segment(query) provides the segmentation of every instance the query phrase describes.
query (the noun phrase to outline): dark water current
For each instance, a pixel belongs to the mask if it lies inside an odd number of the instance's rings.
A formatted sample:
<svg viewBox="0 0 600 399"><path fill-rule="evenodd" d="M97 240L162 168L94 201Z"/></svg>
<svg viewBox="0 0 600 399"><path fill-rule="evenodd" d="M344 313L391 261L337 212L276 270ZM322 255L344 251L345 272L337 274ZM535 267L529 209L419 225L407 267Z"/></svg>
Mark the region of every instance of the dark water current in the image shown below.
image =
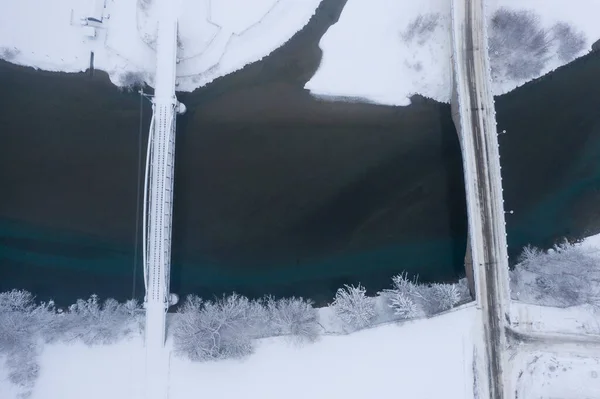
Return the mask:
<svg viewBox="0 0 600 399"><path fill-rule="evenodd" d="M448 105L417 97L409 108L314 100L302 87L320 64L319 38L339 16L344 1L325 0L307 27L269 57L194 92L180 95L189 112L178 121L172 284L172 291L210 296L233 290L249 295L303 295L321 302L329 299L340 284L359 281L373 291L389 286L389 276L404 270L430 281L444 281L462 275L466 222L460 151ZM137 94L119 92L104 75L47 73L0 62L0 289L27 288L42 298L53 297L61 304L95 293L120 299L143 295L139 249L141 236L136 234L139 145L145 148L150 113L148 103L144 105L141 141L139 135L140 103ZM562 236L578 237L600 231L600 56L591 55L496 100L499 128L508 132L500 137L506 208L515 212L507 215L510 254L514 258L524 244L548 246Z"/></svg>

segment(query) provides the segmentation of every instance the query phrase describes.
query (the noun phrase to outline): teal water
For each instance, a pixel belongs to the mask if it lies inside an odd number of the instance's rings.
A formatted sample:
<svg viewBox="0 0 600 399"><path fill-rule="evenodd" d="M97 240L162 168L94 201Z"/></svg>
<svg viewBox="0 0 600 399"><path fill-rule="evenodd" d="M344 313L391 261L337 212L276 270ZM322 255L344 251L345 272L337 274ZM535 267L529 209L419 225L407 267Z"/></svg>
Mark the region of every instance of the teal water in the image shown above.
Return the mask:
<svg viewBox="0 0 600 399"><path fill-rule="evenodd" d="M522 247L529 244L546 248L565 237L576 239L598 233L600 229L600 208L598 198L600 183L600 119L597 111L600 106L600 83L597 78L600 68L600 57L594 52L495 100L499 130L506 129L507 133L499 136L503 177L505 208L515 213L506 215L508 234L509 254L514 262Z"/></svg>
<svg viewBox="0 0 600 399"><path fill-rule="evenodd" d="M427 280L440 280L440 274L429 274L440 264L447 264L449 260L441 258L456 249L448 239L436 242L408 242L398 246L354 254L325 256L314 259L307 259L300 263L271 265L268 269L233 269L227 264L223 265L214 261L174 262L171 286L176 293L195 293L206 296L218 295L223 292L238 291L256 298L268 293L276 295L303 295L312 297L315 301L326 301L330 299L330 294L342 284L360 281L368 287L385 287L391 271L407 270ZM51 297L60 303L67 303L77 297L100 291L104 297L128 298L135 291L136 296L143 295L140 268L136 274L136 287L132 286L134 271L132 249L117 243L99 242L93 237L86 237L80 234L60 233L50 230L43 232L35 228L27 229L20 225L4 222L0 228L0 237L3 268L3 284L31 289L41 298ZM454 276L454 271L450 270L447 278Z"/></svg>

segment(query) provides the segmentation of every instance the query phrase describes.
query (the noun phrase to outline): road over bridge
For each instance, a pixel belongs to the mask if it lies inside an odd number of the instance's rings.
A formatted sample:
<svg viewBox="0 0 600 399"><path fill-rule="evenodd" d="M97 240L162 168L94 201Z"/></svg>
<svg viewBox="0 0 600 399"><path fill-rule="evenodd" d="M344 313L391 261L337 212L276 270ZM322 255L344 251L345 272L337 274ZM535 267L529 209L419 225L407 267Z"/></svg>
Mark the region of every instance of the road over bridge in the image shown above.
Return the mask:
<svg viewBox="0 0 600 399"><path fill-rule="evenodd" d="M482 332L476 345L477 394L479 398L505 399L509 397L510 390L505 379L506 353L505 327L509 320L508 262L500 164L493 96L491 90L491 81L487 48L487 27L484 9L484 0L452 0L452 31L454 80L452 102L453 118L457 127L463 158L464 176L467 201L469 236L469 252L466 257L471 260L476 300Z"/></svg>

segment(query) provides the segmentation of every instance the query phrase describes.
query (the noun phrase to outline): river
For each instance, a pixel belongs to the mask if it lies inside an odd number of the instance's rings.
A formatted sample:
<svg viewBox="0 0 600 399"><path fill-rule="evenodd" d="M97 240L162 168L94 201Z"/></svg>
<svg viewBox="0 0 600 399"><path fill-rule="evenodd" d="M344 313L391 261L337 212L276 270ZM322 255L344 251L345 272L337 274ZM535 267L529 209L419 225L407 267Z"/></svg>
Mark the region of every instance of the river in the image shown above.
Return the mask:
<svg viewBox="0 0 600 399"><path fill-rule="evenodd" d="M463 275L466 217L460 150L448 105L416 96L407 108L345 102L327 102L312 98L302 87L318 67L321 55L317 41L339 16L344 1L325 0L307 27L268 57L194 92L179 94L189 111L178 122L173 231L172 292L210 296L235 291L254 297L265 295L300 295L326 303L341 284L362 282L372 293L389 286L391 276L404 270L426 281L447 281ZM0 62L0 267L0 291L16 287L29 289L42 299L52 297L63 305L93 293L120 299L143 296L140 256L139 211L139 147L145 148L150 112L145 102L140 136L140 102L138 94L122 92L111 85L105 73L85 74L47 73ZM547 247L563 236L580 237L600 231L600 208L597 204L600 181L600 79L600 56L592 54L495 100L499 127L508 131L500 136L506 209L515 211L507 216L509 248L512 262L526 243Z"/></svg>

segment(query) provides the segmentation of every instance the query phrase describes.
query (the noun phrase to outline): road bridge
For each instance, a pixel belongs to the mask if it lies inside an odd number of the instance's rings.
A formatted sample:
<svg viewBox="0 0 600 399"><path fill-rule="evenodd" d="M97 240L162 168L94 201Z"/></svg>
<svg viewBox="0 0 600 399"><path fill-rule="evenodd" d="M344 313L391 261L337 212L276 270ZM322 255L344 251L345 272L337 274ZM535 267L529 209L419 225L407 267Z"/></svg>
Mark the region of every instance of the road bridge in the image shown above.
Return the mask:
<svg viewBox="0 0 600 399"><path fill-rule="evenodd" d="M505 327L509 320L509 291L508 261L499 152L488 55L487 26L484 9L484 0L451 0L452 13L453 77L452 113L457 129L462 152L468 216L469 244L466 258L472 263L473 280L480 324L482 331L476 345L476 368L477 394L479 398L508 399L510 390L505 379L506 343Z"/></svg>

